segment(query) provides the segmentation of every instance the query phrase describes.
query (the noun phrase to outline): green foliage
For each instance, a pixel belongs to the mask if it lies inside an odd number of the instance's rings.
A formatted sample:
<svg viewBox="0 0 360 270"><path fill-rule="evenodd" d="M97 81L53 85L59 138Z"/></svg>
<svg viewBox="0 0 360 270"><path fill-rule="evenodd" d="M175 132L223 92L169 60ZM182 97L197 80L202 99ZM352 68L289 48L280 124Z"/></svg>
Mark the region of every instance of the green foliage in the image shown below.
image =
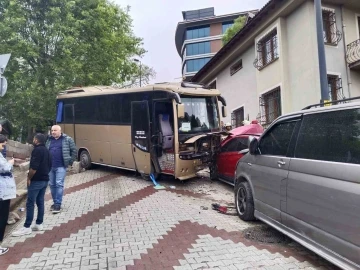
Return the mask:
<svg viewBox="0 0 360 270"><path fill-rule="evenodd" d="M222 39L223 45L224 45L230 41L244 26L246 22L246 16L240 16L235 20L233 25L226 30L224 34Z"/></svg>
<svg viewBox="0 0 360 270"><path fill-rule="evenodd" d="M132 31L132 22L127 9L123 9L116 5L106 0L0 0L0 54L11 53L11 58L5 72L9 86L7 94L0 101L0 116L9 119L17 131L23 130L27 131L29 127L42 127L55 116L55 99L58 92L72 86L102 85L121 84L132 79L139 74L139 66L131 60L134 56L141 57L145 52L142 46L142 40L134 35Z"/></svg>

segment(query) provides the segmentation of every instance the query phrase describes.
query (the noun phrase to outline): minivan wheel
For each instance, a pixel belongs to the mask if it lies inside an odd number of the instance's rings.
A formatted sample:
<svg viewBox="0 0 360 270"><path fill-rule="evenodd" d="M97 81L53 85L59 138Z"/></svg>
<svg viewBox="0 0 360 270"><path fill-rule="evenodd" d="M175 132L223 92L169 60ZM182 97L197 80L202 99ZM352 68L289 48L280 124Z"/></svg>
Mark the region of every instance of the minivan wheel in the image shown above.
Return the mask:
<svg viewBox="0 0 360 270"><path fill-rule="evenodd" d="M237 212L240 218L241 219L245 221L251 221L255 220L254 213L254 204L252 192L250 186L248 182L240 182L236 184L235 191L235 203Z"/></svg>
<svg viewBox="0 0 360 270"><path fill-rule="evenodd" d="M80 163L81 167L87 170L89 170L90 169L92 165L91 163L91 159L90 155L87 150L82 150L80 154Z"/></svg>

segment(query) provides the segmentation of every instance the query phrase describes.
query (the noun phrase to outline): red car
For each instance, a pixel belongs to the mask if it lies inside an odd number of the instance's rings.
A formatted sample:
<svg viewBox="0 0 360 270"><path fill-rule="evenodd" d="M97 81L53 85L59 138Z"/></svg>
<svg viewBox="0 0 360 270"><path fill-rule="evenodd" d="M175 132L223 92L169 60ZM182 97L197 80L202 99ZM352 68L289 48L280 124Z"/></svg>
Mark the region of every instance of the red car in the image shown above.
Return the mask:
<svg viewBox="0 0 360 270"><path fill-rule="evenodd" d="M238 160L244 156L248 151L248 136L254 136L258 138L263 132L263 128L256 120L251 122L251 124L239 127L234 129L230 131L230 135L222 142L221 146L221 150L217 157L216 164L216 175L218 179L234 185L234 175L236 167Z"/></svg>

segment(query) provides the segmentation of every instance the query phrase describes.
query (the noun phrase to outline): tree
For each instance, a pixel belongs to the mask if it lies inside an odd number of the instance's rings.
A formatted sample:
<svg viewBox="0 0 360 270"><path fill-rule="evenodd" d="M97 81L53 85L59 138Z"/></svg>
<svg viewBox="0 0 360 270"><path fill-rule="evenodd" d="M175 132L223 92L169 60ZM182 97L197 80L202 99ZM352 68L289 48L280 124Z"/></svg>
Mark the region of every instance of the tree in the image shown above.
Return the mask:
<svg viewBox="0 0 360 270"><path fill-rule="evenodd" d="M224 45L230 41L244 26L246 22L246 16L239 16L234 22L234 24L226 30L222 38L223 44Z"/></svg>
<svg viewBox="0 0 360 270"><path fill-rule="evenodd" d="M147 66L141 65L141 71L139 65L137 73L132 76L129 80L119 84L120 83L115 83L112 85L122 88L129 88L140 87L140 73L141 75L141 85L144 86L150 83L150 79L155 78L156 74L155 70L152 68Z"/></svg>
<svg viewBox="0 0 360 270"><path fill-rule="evenodd" d="M139 74L139 67L132 62L133 57L141 57L146 52L143 48L142 39L135 37L132 31L132 21L127 9L123 9L107 0L0 0L0 53L11 53L12 55L5 73L9 83L9 88L5 97L0 100L0 115L10 120L19 134L20 130L27 131L29 127L44 126L55 117L55 99L58 92L72 86L102 85L121 84L130 80Z"/></svg>

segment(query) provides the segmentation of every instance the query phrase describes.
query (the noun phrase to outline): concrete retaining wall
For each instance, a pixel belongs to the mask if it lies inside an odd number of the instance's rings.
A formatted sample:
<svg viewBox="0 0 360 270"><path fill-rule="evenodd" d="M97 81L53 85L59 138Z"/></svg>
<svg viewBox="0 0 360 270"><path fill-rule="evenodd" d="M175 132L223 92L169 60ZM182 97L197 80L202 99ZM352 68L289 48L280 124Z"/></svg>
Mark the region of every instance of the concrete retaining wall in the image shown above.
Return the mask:
<svg viewBox="0 0 360 270"><path fill-rule="evenodd" d="M25 160L26 158L30 158L32 150L33 150L33 146L29 144L22 144L22 143L11 140L8 140L6 147L7 151L7 157L12 157Z"/></svg>

